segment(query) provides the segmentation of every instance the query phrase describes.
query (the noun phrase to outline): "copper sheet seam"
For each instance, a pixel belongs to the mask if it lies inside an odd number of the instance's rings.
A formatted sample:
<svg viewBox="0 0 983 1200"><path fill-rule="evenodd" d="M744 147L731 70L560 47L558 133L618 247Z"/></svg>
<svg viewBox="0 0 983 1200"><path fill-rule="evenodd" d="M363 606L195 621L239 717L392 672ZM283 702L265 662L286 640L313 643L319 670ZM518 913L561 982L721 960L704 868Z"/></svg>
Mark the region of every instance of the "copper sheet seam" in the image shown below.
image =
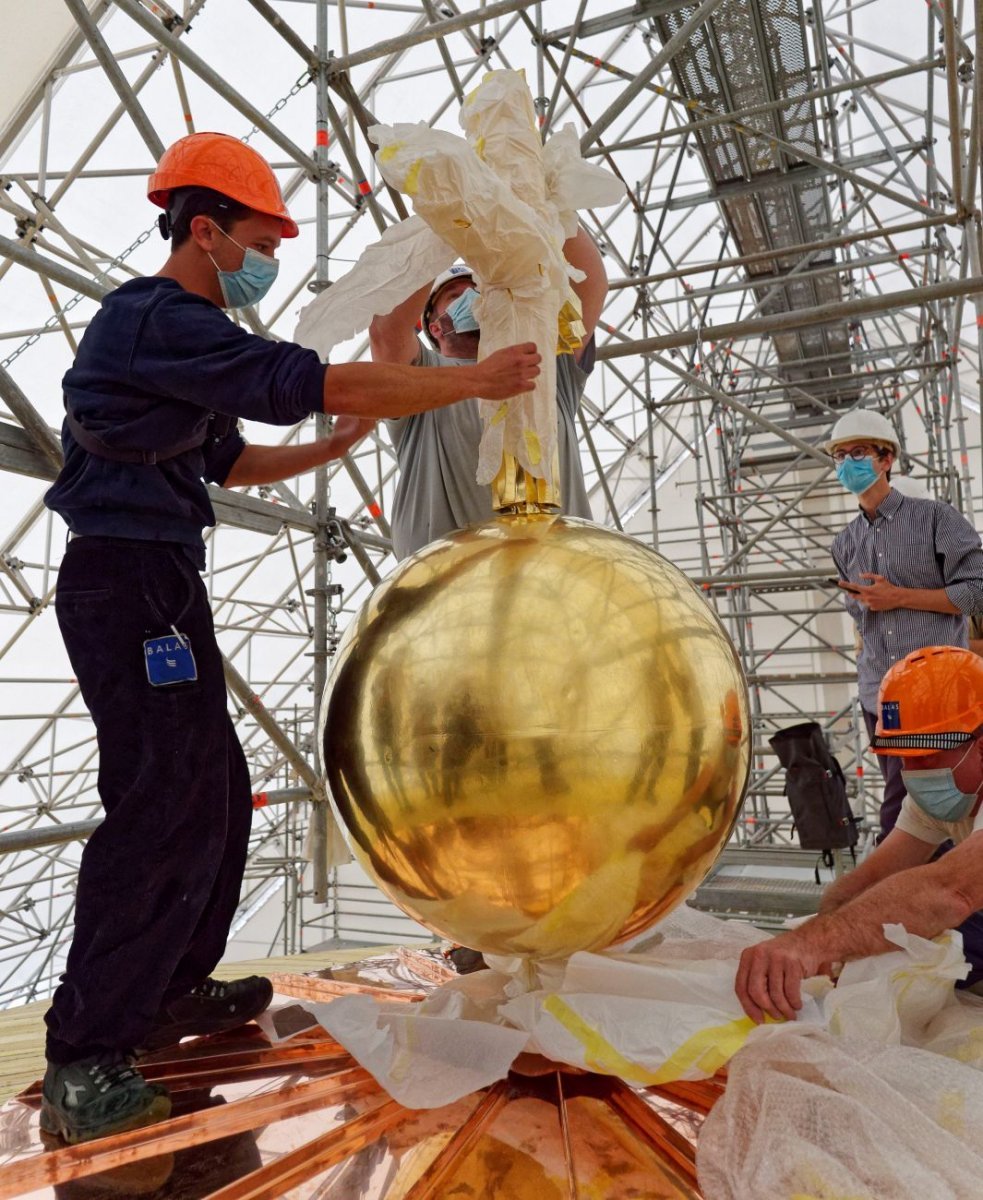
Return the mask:
<svg viewBox="0 0 983 1200"><path fill-rule="evenodd" d="M356 1065L348 1051L332 1039L298 1042L291 1040L288 1045L237 1051L226 1054L212 1054L198 1058L183 1055L173 1058L138 1063L141 1073L148 1082L165 1082L171 1091L191 1087L217 1086L243 1078L281 1073L284 1068L297 1069L323 1065L336 1069ZM15 1098L30 1107L39 1107L41 1098L41 1083L37 1080Z"/></svg>
<svg viewBox="0 0 983 1200"><path fill-rule="evenodd" d="M557 1109L567 1175L567 1183L570 1200L579 1200L579 1191L577 1186L575 1160L571 1140L567 1108L563 1089L562 1072L556 1071L555 1078L557 1093Z"/></svg>
<svg viewBox="0 0 983 1200"><path fill-rule="evenodd" d="M507 1080L501 1080L483 1094L464 1122L434 1161L430 1163L406 1194L405 1200L432 1200L440 1195L437 1189L448 1177L456 1166L465 1159L487 1127L491 1125L508 1100L511 1092L511 1087Z"/></svg>
<svg viewBox="0 0 983 1200"><path fill-rule="evenodd" d="M326 1002L341 996L356 994L369 995L386 1002L418 1002L426 998L426 992L403 992L379 986L323 979L312 976L304 976L289 974L271 973L268 977L273 985L275 992L286 997Z"/></svg>
<svg viewBox="0 0 983 1200"><path fill-rule="evenodd" d="M661 1116L650 1108L636 1092L618 1081L619 1085L612 1090L608 1102L642 1138L660 1152L667 1161L667 1168L670 1164L678 1168L689 1187L687 1193L690 1200L699 1200L699 1192L694 1190L697 1183L697 1176L695 1160L695 1146L674 1128Z"/></svg>
<svg viewBox="0 0 983 1200"><path fill-rule="evenodd" d="M703 1081L678 1081L670 1084L647 1087L646 1091L692 1110L704 1116L708 1114L714 1105L724 1094L724 1086L722 1082L710 1079Z"/></svg>
<svg viewBox="0 0 983 1200"><path fill-rule="evenodd" d="M380 1105L354 1118L343 1126L312 1140L237 1181L209 1194L206 1200L279 1200L292 1189L345 1159L356 1154L382 1137L387 1131L413 1114L395 1101L387 1100Z"/></svg>

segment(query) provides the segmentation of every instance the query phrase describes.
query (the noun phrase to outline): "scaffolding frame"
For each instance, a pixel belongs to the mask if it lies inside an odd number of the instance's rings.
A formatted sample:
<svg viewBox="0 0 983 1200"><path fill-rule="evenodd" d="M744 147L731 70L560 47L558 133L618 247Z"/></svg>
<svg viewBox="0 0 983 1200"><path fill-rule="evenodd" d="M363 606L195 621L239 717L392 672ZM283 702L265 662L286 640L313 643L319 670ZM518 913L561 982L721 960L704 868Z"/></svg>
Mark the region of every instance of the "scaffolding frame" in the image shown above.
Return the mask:
<svg viewBox="0 0 983 1200"><path fill-rule="evenodd" d="M160 263L149 213L135 201L164 144L195 128L221 128L247 138L273 162L303 231L268 302L242 319L260 335L289 338L298 306L340 274L407 206L377 178L367 131L374 120L424 119L453 129L456 106L486 68L524 67L544 134L574 120L584 153L624 181L626 198L615 208L582 216L604 252L611 285L581 419L583 457L596 518L646 541L686 570L721 616L748 671L754 726L752 787L727 861L754 864L767 849L792 853L793 833L767 736L788 721L819 719L853 781L854 803L871 828L878 796L876 767L865 753L855 695L855 645L835 593L824 588L830 538L851 516L818 444L829 423L856 402L875 406L896 422L906 468L979 525L983 378L983 235L980 222L983 0L929 0L918 44L885 25L894 0L642 0L614 12L603 0L473 3L444 0L146 0L66 0L78 32L0 130L0 462L14 497L0 543L0 685L4 686L0 911L0 1007L52 991L66 952L79 845L98 822L94 735L59 647L51 603L64 535L40 501L60 462L58 382L102 294ZM328 816L314 736L317 700L343 625L391 564L387 515L394 485L395 457L382 430L343 461L284 485L212 494L219 523L208 539L208 586L229 677L230 700L256 788L254 833L236 934L263 919L267 949L290 953L324 941L383 941L420 935L354 869L326 870ZM364 337L344 348L353 360L368 354ZM313 436L299 426L286 441Z"/></svg>

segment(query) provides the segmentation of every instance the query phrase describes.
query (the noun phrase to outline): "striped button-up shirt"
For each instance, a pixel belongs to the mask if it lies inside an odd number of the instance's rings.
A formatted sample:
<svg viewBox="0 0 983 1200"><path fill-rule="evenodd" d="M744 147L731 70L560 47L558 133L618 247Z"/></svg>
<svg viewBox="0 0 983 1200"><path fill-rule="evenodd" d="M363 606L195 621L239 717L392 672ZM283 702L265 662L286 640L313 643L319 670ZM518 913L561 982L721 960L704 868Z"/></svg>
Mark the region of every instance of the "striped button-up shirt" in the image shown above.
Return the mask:
<svg viewBox="0 0 983 1200"><path fill-rule="evenodd" d="M962 611L958 615L901 608L888 611L872 611L848 595L845 604L856 623L863 642L858 664L859 695L863 708L876 714L878 689L883 676L892 665L916 649L929 645L968 646L968 615L983 614L983 553L979 535L965 518L946 502L904 496L892 488L871 521L863 511L834 539L831 554L841 579L863 585L871 581L862 579L862 573L877 573L896 586L921 589L944 589L950 601Z"/></svg>

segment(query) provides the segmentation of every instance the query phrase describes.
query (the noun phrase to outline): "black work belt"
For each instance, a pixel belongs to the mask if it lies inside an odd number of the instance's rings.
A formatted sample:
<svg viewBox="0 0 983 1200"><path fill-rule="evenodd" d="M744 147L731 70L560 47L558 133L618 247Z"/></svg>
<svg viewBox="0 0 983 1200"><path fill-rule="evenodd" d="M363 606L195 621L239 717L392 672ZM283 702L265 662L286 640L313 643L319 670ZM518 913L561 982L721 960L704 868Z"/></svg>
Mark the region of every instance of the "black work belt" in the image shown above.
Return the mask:
<svg viewBox="0 0 983 1200"><path fill-rule="evenodd" d="M145 465L155 465L202 446L211 434L219 438L227 435L235 422L235 418L223 416L217 417L213 414L208 421L212 429L206 428L177 443L170 444L163 448L147 450L111 447L99 437L85 430L73 416L66 405L65 419L69 430L79 446L90 454L117 462Z"/></svg>

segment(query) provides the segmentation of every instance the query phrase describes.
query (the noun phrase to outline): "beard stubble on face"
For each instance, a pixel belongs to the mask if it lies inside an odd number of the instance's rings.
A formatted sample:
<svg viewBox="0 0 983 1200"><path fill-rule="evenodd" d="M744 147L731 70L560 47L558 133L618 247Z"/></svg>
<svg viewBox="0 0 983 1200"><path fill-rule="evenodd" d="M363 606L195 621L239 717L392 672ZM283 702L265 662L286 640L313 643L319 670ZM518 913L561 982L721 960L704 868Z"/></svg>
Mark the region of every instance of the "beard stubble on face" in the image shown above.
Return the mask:
<svg viewBox="0 0 983 1200"><path fill-rule="evenodd" d="M446 358L477 359L480 337L480 331L473 331L461 333L452 330L447 333L442 331L439 338L439 352Z"/></svg>

